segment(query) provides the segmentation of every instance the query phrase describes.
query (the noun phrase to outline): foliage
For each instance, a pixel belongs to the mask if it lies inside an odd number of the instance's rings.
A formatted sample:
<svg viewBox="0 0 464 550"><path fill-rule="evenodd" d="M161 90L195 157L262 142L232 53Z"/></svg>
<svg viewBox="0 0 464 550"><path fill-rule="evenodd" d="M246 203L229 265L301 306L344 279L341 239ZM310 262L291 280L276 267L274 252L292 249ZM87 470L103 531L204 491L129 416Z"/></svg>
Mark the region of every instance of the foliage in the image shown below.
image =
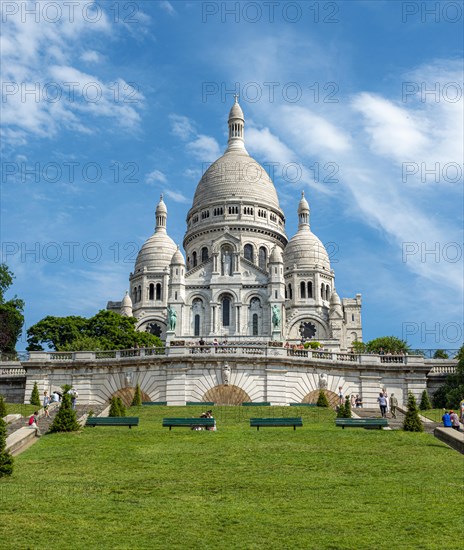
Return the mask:
<svg viewBox="0 0 464 550"><path fill-rule="evenodd" d="M318 407L328 407L330 406L329 403L327 396L324 390L321 389L319 393L318 399L316 404L317 404Z"/></svg>
<svg viewBox="0 0 464 550"><path fill-rule="evenodd" d="M357 354L361 354L366 352L366 345L364 342L358 341L353 341L351 345L352 348L354 353Z"/></svg>
<svg viewBox="0 0 464 550"><path fill-rule="evenodd" d="M425 388L422 394L419 409L423 411L428 410L432 408L432 405L430 401L428 393L426 389Z"/></svg>
<svg viewBox="0 0 464 550"><path fill-rule="evenodd" d="M351 418L352 416L351 405L349 396L346 396L345 400L344 413L344 418Z"/></svg>
<svg viewBox="0 0 464 550"><path fill-rule="evenodd" d="M339 418L345 418L345 404L341 403L342 404L339 404L337 408L337 412L336 417Z"/></svg>
<svg viewBox="0 0 464 550"><path fill-rule="evenodd" d="M310 341L309 344L311 349L316 350L320 348L321 347L321 343L317 341Z"/></svg>
<svg viewBox="0 0 464 550"><path fill-rule="evenodd" d="M120 415L120 411L118 402L116 397L112 397L110 400L110 408L108 416L111 417L119 417Z"/></svg>
<svg viewBox="0 0 464 550"><path fill-rule="evenodd" d="M33 390L32 391L30 400L30 404L39 407L41 406L39 390L38 389L37 382L34 382Z"/></svg>
<svg viewBox="0 0 464 550"><path fill-rule="evenodd" d="M72 388L73 386L69 384L63 384L61 387L63 395L69 392Z"/></svg>
<svg viewBox="0 0 464 550"><path fill-rule="evenodd" d="M158 337L146 332L138 332L135 328L136 318L123 316L113 311L102 310L89 319L74 316L64 317L56 317L48 316L31 327L27 330L28 350L44 350L43 346L58 351L84 351L129 349L136 345L140 347L158 347L163 344Z"/></svg>
<svg viewBox="0 0 464 550"><path fill-rule="evenodd" d="M460 349L456 356L457 361L456 372L447 376L444 384L437 390L433 396L433 402L435 407L458 408L460 403L464 398L464 344Z"/></svg>
<svg viewBox="0 0 464 550"><path fill-rule="evenodd" d="M119 410L119 416L124 417L126 416L126 409L121 398L119 397L117 397L117 402Z"/></svg>
<svg viewBox="0 0 464 550"><path fill-rule="evenodd" d="M415 397L410 391L408 397L408 405L406 414L404 419L403 426L403 431L416 432L423 432L423 426L419 418L419 414Z"/></svg>
<svg viewBox="0 0 464 550"><path fill-rule="evenodd" d="M393 336L389 336L385 337L380 337L370 341L366 345L366 352L377 354L381 351L394 354L397 353L405 352L405 353L409 351L409 346L405 341Z"/></svg>
<svg viewBox="0 0 464 550"><path fill-rule="evenodd" d="M4 420L0 416L0 478L12 475L13 471L13 458L10 453L10 452L6 450L7 426Z"/></svg>
<svg viewBox="0 0 464 550"><path fill-rule="evenodd" d="M2 353L15 355L15 349L16 343L21 333L24 322L24 301L14 296L10 301L5 301L5 294L13 283L14 275L9 269L5 263L0 264L0 352Z"/></svg>
<svg viewBox="0 0 464 550"><path fill-rule="evenodd" d="M131 406L141 406L142 402L140 387L139 383L137 383L135 390L134 396L132 401Z"/></svg>
<svg viewBox="0 0 464 550"><path fill-rule="evenodd" d="M3 396L0 395L0 418L7 416L7 409L6 404L4 400Z"/></svg>
<svg viewBox="0 0 464 550"><path fill-rule="evenodd" d="M71 397L69 393L65 393L62 398L60 407L58 412L54 419L49 431L52 433L57 432L70 432L79 430L80 426L77 421L76 412L72 409L71 402Z"/></svg>
<svg viewBox="0 0 464 550"><path fill-rule="evenodd" d="M449 357L448 353L445 350L441 349L437 349L434 354L433 357L435 359L448 359Z"/></svg>

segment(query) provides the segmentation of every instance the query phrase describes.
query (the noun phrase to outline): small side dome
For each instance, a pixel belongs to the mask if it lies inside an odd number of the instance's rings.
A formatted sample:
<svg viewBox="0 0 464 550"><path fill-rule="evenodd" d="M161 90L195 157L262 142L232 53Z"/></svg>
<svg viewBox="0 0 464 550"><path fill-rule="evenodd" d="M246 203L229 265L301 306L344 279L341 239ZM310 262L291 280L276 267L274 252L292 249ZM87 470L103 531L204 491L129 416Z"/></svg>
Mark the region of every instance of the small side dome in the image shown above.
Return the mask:
<svg viewBox="0 0 464 550"><path fill-rule="evenodd" d="M126 292L121 304L122 307L128 307L132 308L132 301L128 291L126 289Z"/></svg>
<svg viewBox="0 0 464 550"><path fill-rule="evenodd" d="M167 214L167 208L165 203L164 202L163 198L163 194L160 195L160 200L156 208L156 214Z"/></svg>
<svg viewBox="0 0 464 550"><path fill-rule="evenodd" d="M272 249L269 261L271 263L281 263L283 262L281 249L276 246Z"/></svg>
<svg viewBox="0 0 464 550"><path fill-rule="evenodd" d="M229 113L229 121L232 119L240 119L244 121L244 114L238 102L238 97L236 94L235 99L235 101Z"/></svg>
<svg viewBox="0 0 464 550"><path fill-rule="evenodd" d="M310 211L309 204L306 199L304 193L304 191L302 191L302 194L301 199L299 203L298 210L298 214L305 212L309 212Z"/></svg>
<svg viewBox="0 0 464 550"><path fill-rule="evenodd" d="M334 289L331 295L330 302L330 307L340 305L341 307L341 301L339 296L335 289Z"/></svg>
<svg viewBox="0 0 464 550"><path fill-rule="evenodd" d="M177 245L177 249L175 253L173 255L171 261L171 265L185 265L185 260L180 250L180 249L179 245Z"/></svg>

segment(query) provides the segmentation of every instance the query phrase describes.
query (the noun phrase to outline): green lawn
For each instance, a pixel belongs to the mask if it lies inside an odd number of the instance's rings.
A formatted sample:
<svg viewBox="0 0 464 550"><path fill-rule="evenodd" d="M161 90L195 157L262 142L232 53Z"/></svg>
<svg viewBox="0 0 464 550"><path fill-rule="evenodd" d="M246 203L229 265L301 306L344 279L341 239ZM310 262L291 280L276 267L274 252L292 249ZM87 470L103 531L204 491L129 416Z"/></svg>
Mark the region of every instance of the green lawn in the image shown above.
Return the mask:
<svg viewBox="0 0 464 550"><path fill-rule="evenodd" d="M7 414L20 414L23 416L29 416L35 411L41 408L33 405L27 404L16 404L6 403Z"/></svg>
<svg viewBox="0 0 464 550"><path fill-rule="evenodd" d="M445 411L442 407L441 409L431 409L423 411L419 411L420 414L436 422L442 422L442 417ZM449 413L449 409L447 409L448 411Z"/></svg>
<svg viewBox="0 0 464 550"><path fill-rule="evenodd" d="M393 431L335 428L333 411L307 408L267 408L215 407L218 432L196 432L181 428L170 430L160 427L163 416L197 416L201 409L197 407L155 407L130 409L127 414L141 416L138 428L107 427L87 428L78 434L57 434L45 436L17 458L14 477L0 481L0 548L41 548L49 541L58 549L279 549L454 549L462 537L464 526L462 514L450 510L449 503L463 502L464 457L429 435ZM252 416L303 416L304 427L295 431L291 428L250 429L248 419Z"/></svg>

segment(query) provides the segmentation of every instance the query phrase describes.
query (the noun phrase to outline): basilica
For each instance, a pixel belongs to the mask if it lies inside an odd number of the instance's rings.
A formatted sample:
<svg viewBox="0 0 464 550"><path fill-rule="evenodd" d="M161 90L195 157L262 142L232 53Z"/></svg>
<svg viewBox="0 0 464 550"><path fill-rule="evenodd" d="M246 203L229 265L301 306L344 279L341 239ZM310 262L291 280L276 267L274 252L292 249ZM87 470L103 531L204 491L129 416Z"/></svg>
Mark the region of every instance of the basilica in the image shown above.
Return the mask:
<svg viewBox="0 0 464 550"><path fill-rule="evenodd" d="M151 332L169 343L174 341L197 342L201 339L207 342L287 342L318 341L327 350L349 351L353 341L362 341L361 296L340 299L335 289L335 277L326 249L310 227L310 208L303 192L298 207L298 232L288 240L285 229L285 216L280 206L274 184L263 167L249 155L245 146L243 112L236 98L228 117L229 138L226 152L206 170L197 186L192 205L187 215L187 226L183 244L185 255L169 236L167 229L168 210L162 196L156 208L156 223L154 232L140 249L133 272L129 278L130 289L121 302L108 302L107 308L136 318L138 330Z"/></svg>

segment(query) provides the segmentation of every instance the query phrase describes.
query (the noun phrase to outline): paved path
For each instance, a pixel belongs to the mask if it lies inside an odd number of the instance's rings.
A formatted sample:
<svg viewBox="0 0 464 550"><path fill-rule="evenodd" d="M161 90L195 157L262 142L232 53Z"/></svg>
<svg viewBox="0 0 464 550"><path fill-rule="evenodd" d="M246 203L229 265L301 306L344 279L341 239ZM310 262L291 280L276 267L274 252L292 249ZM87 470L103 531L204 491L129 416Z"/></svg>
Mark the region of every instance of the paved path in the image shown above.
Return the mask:
<svg viewBox="0 0 464 550"><path fill-rule="evenodd" d="M356 408L352 411L361 418L368 418L366 417L375 418L380 418L381 416L379 408ZM392 416L390 412L387 413L387 417L390 427L395 430L398 429L402 429L404 418L405 415L401 412L397 411L395 420ZM433 433L434 428L442 424L431 421L429 422L423 422L424 430L428 433Z"/></svg>

